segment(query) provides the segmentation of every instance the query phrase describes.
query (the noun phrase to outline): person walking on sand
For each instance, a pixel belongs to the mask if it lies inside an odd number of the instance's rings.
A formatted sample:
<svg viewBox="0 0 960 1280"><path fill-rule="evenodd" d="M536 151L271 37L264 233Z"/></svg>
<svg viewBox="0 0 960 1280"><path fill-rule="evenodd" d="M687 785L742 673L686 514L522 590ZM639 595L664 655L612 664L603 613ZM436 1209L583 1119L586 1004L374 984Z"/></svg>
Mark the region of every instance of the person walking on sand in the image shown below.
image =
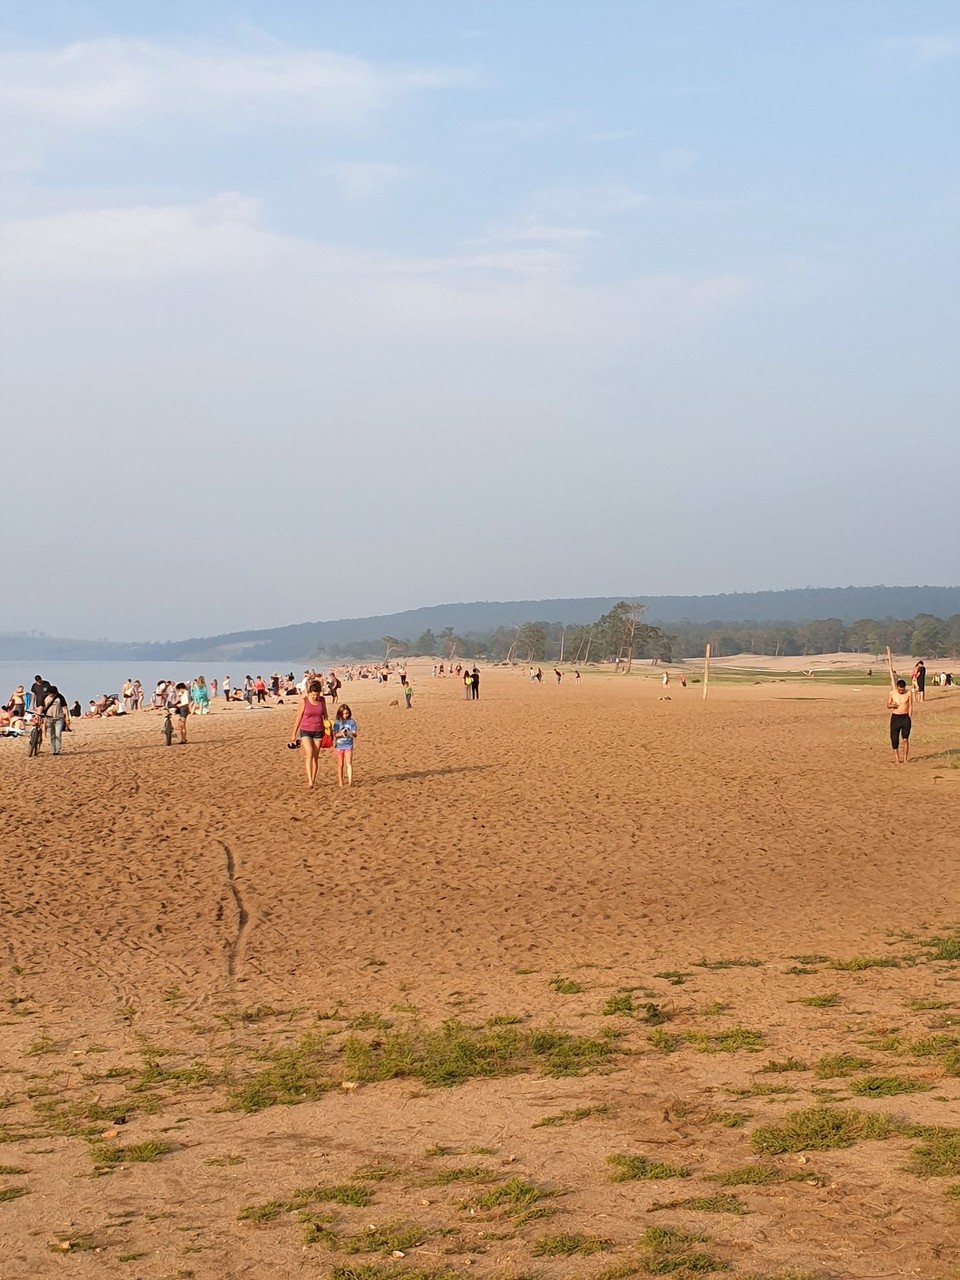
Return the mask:
<svg viewBox="0 0 960 1280"><path fill-rule="evenodd" d="M408 679L405 676L403 686L403 692L405 700L406 709L412 709L412 701L413 691Z"/></svg>
<svg viewBox="0 0 960 1280"><path fill-rule="evenodd" d="M896 681L896 688L889 693L887 700L887 708L892 712L890 722L890 739L896 765L909 761L909 742L911 730L913 703L913 693L907 690L906 681L901 678ZM903 755L901 759L899 746L901 737L903 741Z"/></svg>
<svg viewBox="0 0 960 1280"><path fill-rule="evenodd" d="M562 673L559 669L555 668L554 671L555 676L557 685L560 685L562 678Z"/></svg>
<svg viewBox="0 0 960 1280"><path fill-rule="evenodd" d="M464 668L463 679L465 700L471 700L472 696L472 677L468 668Z"/></svg>
<svg viewBox="0 0 960 1280"><path fill-rule="evenodd" d="M58 757L61 753L61 746L62 736L65 726L69 726L69 715L65 699L56 686L50 686L44 698L42 706L42 715L53 755Z"/></svg>
<svg viewBox="0 0 960 1280"><path fill-rule="evenodd" d="M223 678L222 691L225 701L229 702L231 693L231 677L227 675Z"/></svg>
<svg viewBox="0 0 960 1280"><path fill-rule="evenodd" d="M300 746L304 751L304 762L308 789L313 789L318 771L319 759L325 736L328 730L327 705L322 693L322 684L318 681L311 681L308 686L307 692L299 708L289 746L293 748Z"/></svg>
<svg viewBox="0 0 960 1280"><path fill-rule="evenodd" d="M923 658L917 660L912 673L912 682L918 702L923 702L925 699L925 685L926 671Z"/></svg>
<svg viewBox="0 0 960 1280"><path fill-rule="evenodd" d="M471 694L472 700L479 700L480 673L475 664L471 673Z"/></svg>
<svg viewBox="0 0 960 1280"><path fill-rule="evenodd" d="M341 789L344 785L344 774L346 774L346 786L351 786L353 779L353 748L358 729L349 705L343 703L337 711L333 727L333 737L337 760L337 784Z"/></svg>
<svg viewBox="0 0 960 1280"><path fill-rule="evenodd" d="M191 692L194 714L208 714L209 710L209 691L203 675L199 675L193 682Z"/></svg>

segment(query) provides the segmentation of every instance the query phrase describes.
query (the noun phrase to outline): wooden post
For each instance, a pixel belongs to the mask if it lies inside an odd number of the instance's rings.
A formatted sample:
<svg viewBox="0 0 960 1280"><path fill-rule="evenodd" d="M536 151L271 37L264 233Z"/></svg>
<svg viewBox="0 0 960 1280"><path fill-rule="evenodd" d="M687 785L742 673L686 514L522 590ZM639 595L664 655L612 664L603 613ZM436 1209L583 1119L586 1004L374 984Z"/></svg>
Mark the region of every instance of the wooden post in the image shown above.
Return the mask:
<svg viewBox="0 0 960 1280"><path fill-rule="evenodd" d="M710 663L711 647L709 643L706 646L704 663L703 688L702 700L706 700L708 691Z"/></svg>
<svg viewBox="0 0 960 1280"><path fill-rule="evenodd" d="M892 689L896 690L896 679L892 661L891 650L889 646L886 646L886 652L887 662L891 685Z"/></svg>

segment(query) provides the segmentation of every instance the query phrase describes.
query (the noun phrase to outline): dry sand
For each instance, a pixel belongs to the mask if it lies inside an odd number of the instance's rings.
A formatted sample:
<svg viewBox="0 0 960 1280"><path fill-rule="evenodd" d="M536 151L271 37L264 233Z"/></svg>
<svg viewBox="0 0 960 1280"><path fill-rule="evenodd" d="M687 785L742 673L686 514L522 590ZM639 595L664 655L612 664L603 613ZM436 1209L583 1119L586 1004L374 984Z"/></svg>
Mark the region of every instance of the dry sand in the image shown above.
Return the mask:
<svg viewBox="0 0 960 1280"><path fill-rule="evenodd" d="M479 704L415 667L414 710L389 705L400 690L364 681L344 688L361 728L354 789L337 793L327 758L315 793L304 790L300 754L284 750L294 710L223 708L190 722L190 744L164 748L157 715L77 725L60 759L27 760L23 744L0 743L4 815L2 906L3 976L0 1213L3 1280L53 1275L142 1277L378 1276L363 1265L492 1278L644 1274L636 1241L654 1224L709 1237L699 1247L739 1274L950 1277L960 1265L960 1202L944 1193L960 1179L906 1172L916 1135L773 1158L767 1163L808 1180L724 1188L707 1176L756 1160L752 1131L822 1101L929 1125L959 1125L960 1060L948 1056L960 1033L960 964L931 960L927 939L960 934L960 692L933 689L916 717L911 765L891 765L883 688L800 682L698 686L661 688L656 672L628 679L597 673L531 687L525 670L484 670ZM405 1078L332 1091L316 1100L241 1114L230 1098L266 1064L259 1055L314 1033L335 1058L349 1032L382 1044L388 1020L397 1029L511 1017L593 1038L612 1027L624 1034L607 1070L558 1079L533 1071L435 1089ZM310 1186L353 1182L373 1194L367 1208L313 1205L311 1221L333 1212L340 1237L397 1221L416 1223L423 1238L396 1260L308 1243L295 1209L258 1224L239 1212ZM552 1215L516 1225L499 1211L459 1207L492 1184L430 1184L445 1170L472 1167L557 1190ZM621 1152L686 1166L688 1179L612 1182L607 1157ZM761 1070L771 1059L815 1061L841 1051L870 1061L848 1079ZM850 1101L850 1083L869 1072L920 1081L927 1091ZM155 1139L171 1144L170 1153L90 1177L103 1151ZM537 1240L581 1232L610 1242L596 1256L536 1256ZM757 1052L708 1052L687 1033L713 1035L738 1025L764 1034ZM720 1192L741 1195L745 1216L652 1204ZM828 959L899 959L898 967L831 970ZM605 1106L578 1121L534 1128L548 1113ZM634 1016L602 1013L611 995L632 991ZM647 1003L669 1018L658 1049ZM356 1170L374 1163L395 1176L363 1182ZM836 992L832 1008L796 1002ZM558 976L583 990L556 991Z"/></svg>

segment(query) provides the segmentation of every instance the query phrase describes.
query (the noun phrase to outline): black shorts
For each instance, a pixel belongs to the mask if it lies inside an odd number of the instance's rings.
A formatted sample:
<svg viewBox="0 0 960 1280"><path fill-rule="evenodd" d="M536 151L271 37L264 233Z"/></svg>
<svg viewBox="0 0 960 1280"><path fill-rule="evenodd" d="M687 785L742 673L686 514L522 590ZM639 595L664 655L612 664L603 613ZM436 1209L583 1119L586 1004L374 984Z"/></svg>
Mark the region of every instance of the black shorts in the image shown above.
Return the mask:
<svg viewBox="0 0 960 1280"><path fill-rule="evenodd" d="M911 729L911 716L904 714L892 714L890 722L890 734L891 744L894 751L898 751L901 736L905 743L909 741Z"/></svg>
<svg viewBox="0 0 960 1280"><path fill-rule="evenodd" d="M190 715L190 706L177 706L174 713L185 719Z"/></svg>

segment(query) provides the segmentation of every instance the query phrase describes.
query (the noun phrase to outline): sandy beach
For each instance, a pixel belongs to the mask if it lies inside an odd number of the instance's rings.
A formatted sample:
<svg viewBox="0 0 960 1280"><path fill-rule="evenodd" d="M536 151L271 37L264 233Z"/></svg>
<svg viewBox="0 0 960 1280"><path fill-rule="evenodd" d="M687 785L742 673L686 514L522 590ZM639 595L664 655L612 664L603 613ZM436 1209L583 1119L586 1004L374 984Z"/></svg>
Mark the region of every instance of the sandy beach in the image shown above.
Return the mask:
<svg viewBox="0 0 960 1280"><path fill-rule="evenodd" d="M892 765L883 685L746 677L743 657L719 665L706 702L699 685L596 673L532 686L525 668L483 670L480 702L413 663L414 710L392 705L400 689L363 680L343 688L360 726L354 789L336 791L331 760L307 793L299 754L285 749L295 707L224 708L190 720L188 746L163 747L158 714L77 724L59 759L28 760L22 743L2 742L4 1010L0 1028L0 1198L5 1280L42 1276L209 1277L364 1276L591 1277L654 1273L653 1226L704 1239L684 1245L736 1276L948 1277L960 1264L960 1137L950 1137L960 1101L960 692L929 687L915 718L912 763ZM412 1065L375 1080L382 1056L454 1020L475 1038L502 1035L497 1070L444 1087ZM827 1148L777 1149L765 1131L810 1108L891 1119L890 1132ZM533 1043L506 1044L542 1028L595 1045L568 1075ZM684 1172L616 1181L615 1156L638 1156ZM766 1182L720 1183L715 1178L748 1165L772 1170ZM533 1188L540 1216L511 1209L514 1183Z"/></svg>

